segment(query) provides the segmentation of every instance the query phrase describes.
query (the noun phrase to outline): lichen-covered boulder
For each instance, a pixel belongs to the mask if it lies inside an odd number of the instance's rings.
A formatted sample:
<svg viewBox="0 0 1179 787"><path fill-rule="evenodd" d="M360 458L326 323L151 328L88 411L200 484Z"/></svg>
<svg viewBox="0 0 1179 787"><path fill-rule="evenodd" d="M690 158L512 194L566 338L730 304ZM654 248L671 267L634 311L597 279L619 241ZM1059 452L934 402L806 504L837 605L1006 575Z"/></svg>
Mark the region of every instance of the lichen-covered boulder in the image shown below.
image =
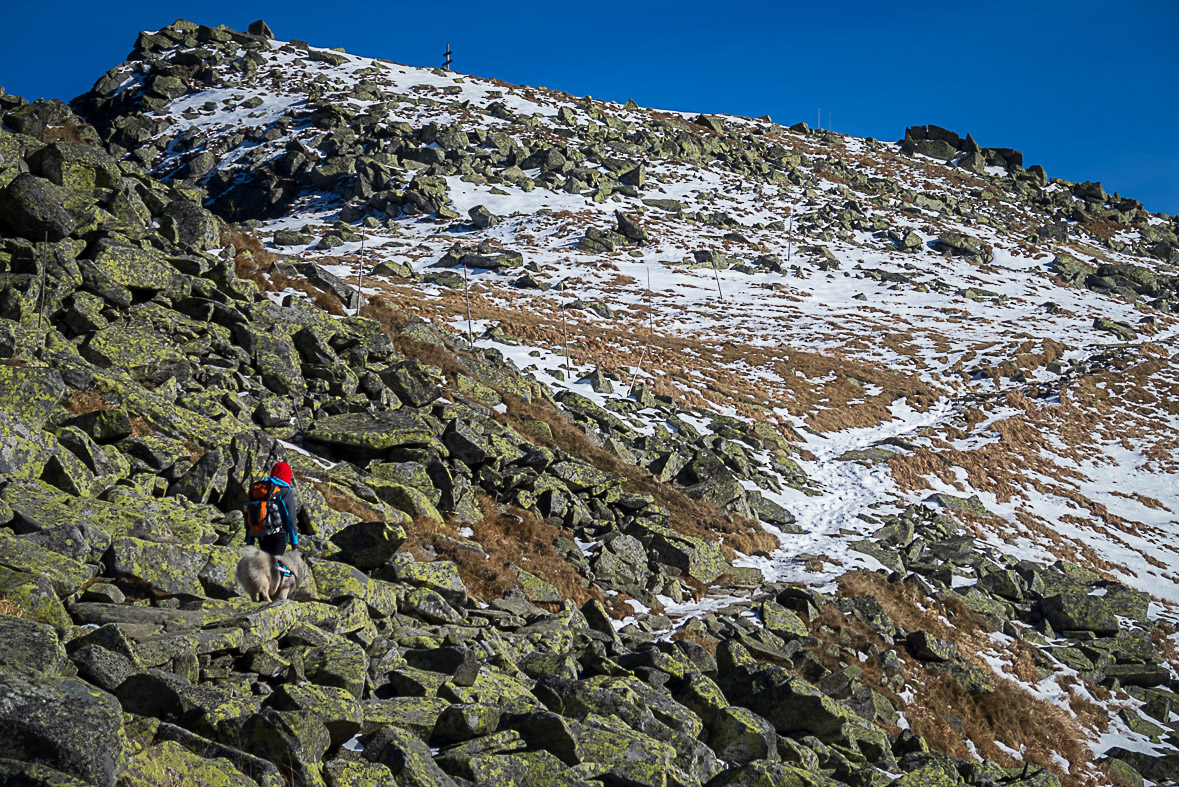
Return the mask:
<svg viewBox="0 0 1179 787"><path fill-rule="evenodd" d="M103 277L128 289L183 294L188 288L188 284L171 264L163 253L153 248L134 246L107 239L103 239L96 244L89 265ZM82 271L85 277L86 271L85 264Z"/></svg>
<svg viewBox="0 0 1179 787"><path fill-rule="evenodd" d="M720 759L741 766L754 760L777 759L776 734L772 725L748 709L735 706L728 706L717 713L709 726L709 744Z"/></svg>
<svg viewBox="0 0 1179 787"><path fill-rule="evenodd" d="M216 217L209 211L198 204L186 199L175 199L168 204L160 218L160 234L177 245L199 251L211 249L217 246L220 240L220 228Z"/></svg>
<svg viewBox="0 0 1179 787"><path fill-rule="evenodd" d="M308 711L317 715L324 724L330 735L332 746L339 746L361 731L364 717L361 707L356 698L344 689L326 686L283 684L266 701L266 706L282 711Z"/></svg>
<svg viewBox="0 0 1179 787"><path fill-rule="evenodd" d="M165 593L186 593L199 596L205 595L198 575L208 561L207 555L183 544L164 544L133 538L120 538L113 541L106 559L108 572L113 576L135 580Z"/></svg>
<svg viewBox="0 0 1179 787"><path fill-rule="evenodd" d="M331 536L330 540L340 549L342 559L352 565L363 570L373 570L383 565L389 560L405 541L407 537L405 528L398 524L386 522L359 522L348 526Z"/></svg>
<svg viewBox="0 0 1179 787"><path fill-rule="evenodd" d="M56 675L66 663L65 651L54 629L49 625L36 621L0 614L0 671L14 671L45 675Z"/></svg>
<svg viewBox="0 0 1179 787"><path fill-rule="evenodd" d="M26 537L18 536L6 529L0 529L0 566L16 571L45 576L59 597L66 598L72 595L95 574L94 567L61 555L38 544Z"/></svg>
<svg viewBox="0 0 1179 787"><path fill-rule="evenodd" d="M123 177L117 161L98 146L66 141L58 141L48 145L29 157L30 170L77 195L74 201L81 202L96 197L96 189L114 189Z"/></svg>
<svg viewBox="0 0 1179 787"><path fill-rule="evenodd" d="M148 326L140 325L112 325L94 333L85 344L82 351L86 358L101 367L125 370L132 378L156 384L162 383L173 376L179 381L187 380L190 374L190 367L187 357L176 349L175 343Z"/></svg>
<svg viewBox="0 0 1179 787"><path fill-rule="evenodd" d="M72 625L71 619L49 580L43 574L18 571L0 567L0 596L20 609L24 618L50 625L60 632Z"/></svg>
<svg viewBox="0 0 1179 787"><path fill-rule="evenodd" d="M413 414L396 411L385 411L373 414L366 412L345 414L318 419L312 424L304 437L308 440L333 446L358 449L374 453L381 453L395 447L428 445L435 436L424 419Z"/></svg>
<svg viewBox="0 0 1179 787"><path fill-rule="evenodd" d="M1045 619L1058 631L1090 631L1100 635L1117 635L1119 628L1118 619L1110 604L1101 596L1067 593L1047 597L1040 602L1040 610Z"/></svg>
<svg viewBox="0 0 1179 787"><path fill-rule="evenodd" d="M0 191L0 228L17 235L33 239L56 241L69 237L78 225L78 217L65 206L73 201L74 195L70 190L57 185L46 179L24 173L19 175Z"/></svg>
<svg viewBox="0 0 1179 787"><path fill-rule="evenodd" d="M165 741L144 749L132 758L125 773L120 780L121 787L156 787L163 784L198 784L210 787L256 787L256 782L238 770L230 760L222 757L205 757L192 753L175 741Z"/></svg>

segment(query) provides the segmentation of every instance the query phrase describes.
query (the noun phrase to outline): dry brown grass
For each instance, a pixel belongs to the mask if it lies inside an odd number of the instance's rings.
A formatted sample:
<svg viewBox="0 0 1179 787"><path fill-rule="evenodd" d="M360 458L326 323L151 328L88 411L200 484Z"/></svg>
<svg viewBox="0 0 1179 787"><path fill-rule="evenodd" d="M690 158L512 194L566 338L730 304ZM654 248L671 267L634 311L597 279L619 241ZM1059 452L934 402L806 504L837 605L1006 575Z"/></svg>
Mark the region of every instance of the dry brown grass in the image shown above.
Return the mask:
<svg viewBox="0 0 1179 787"><path fill-rule="evenodd" d="M155 428L142 416L134 416L129 419L132 430L132 436L139 437L154 435L156 432Z"/></svg>
<svg viewBox="0 0 1179 787"><path fill-rule="evenodd" d="M542 398L527 402L504 392L500 393L508 410L496 417L532 441L553 448L558 448L591 464L601 471L625 477L623 488L629 492L649 495L670 512L669 527L682 534L707 540L723 539L722 548L727 558L734 559L736 550L749 554L758 549L769 551L778 547L777 541L755 521L733 516L706 501L695 500L676 487L659 482L646 470L627 463L592 442L588 436L550 403ZM553 434L552 438L532 432L526 426L526 421L541 421L548 424Z"/></svg>
<svg viewBox="0 0 1179 787"><path fill-rule="evenodd" d="M68 123L61 126L46 126L42 134L42 141L46 143L50 143L58 141L64 141L78 143L86 143L82 136L82 131L88 127L84 124L78 124Z"/></svg>
<svg viewBox="0 0 1179 787"><path fill-rule="evenodd" d="M904 373L832 350L820 353L751 344L739 330L722 327L704 337L665 332L651 306L667 296L652 294L649 303L631 304L615 320L605 322L574 308L565 312L574 363L590 363L606 372L621 373L640 363L654 377L647 382L655 393L672 396L695 408L734 407L740 414L773 423L779 419L764 409L765 402L773 402L808 420L811 426L822 431L877 424L891 418L887 405L902 396L920 409L936 398L918 374ZM527 343L556 351L564 345L563 315L557 305L532 293L471 287L470 304L472 318L497 322L503 330ZM445 291L438 295L424 295L416 284L375 283L408 312L440 323L467 312L463 292ZM923 351L905 331L886 332L872 338L914 356ZM704 321L715 319L715 305L682 307L686 317L697 312ZM864 385L880 386L881 393L865 397ZM752 369L767 369L774 377L747 374ZM652 330L647 317L657 318ZM566 281L566 286L576 289L575 282Z"/></svg>
<svg viewBox="0 0 1179 787"><path fill-rule="evenodd" d="M729 559L735 557L734 549L749 554L757 549L770 550L777 547L777 541L756 522L730 516L711 503L694 500L672 485L660 483L644 469L628 464L597 445L559 410L546 400L538 399L527 402L503 390L497 390L508 409L495 417L535 444L560 449L591 464L603 472L623 476L626 491L650 495L671 513L669 527L686 535L711 540L723 537L722 548ZM458 374L468 374L463 365L465 355L431 343L415 341L399 332L413 317L405 311L395 308L385 298L375 297L361 309L361 314L377 320L399 351L408 357L440 367L453 385ZM527 421L540 421L549 425L553 436L539 435L527 427Z"/></svg>
<svg viewBox="0 0 1179 787"><path fill-rule="evenodd" d="M690 630L686 628L682 628L670 637L673 640L681 640L691 642L700 646L715 657L719 640L696 631Z"/></svg>
<svg viewBox="0 0 1179 787"><path fill-rule="evenodd" d="M112 405L103 400L100 394L94 391L87 391L74 388L71 392L71 398L66 407L67 412L73 415L81 415L101 410L113 409Z"/></svg>
<svg viewBox="0 0 1179 787"><path fill-rule="evenodd" d="M611 613L620 617L633 611L618 597L610 597L588 584L567 561L554 545L559 537L572 539L573 534L542 521L522 509L501 506L486 496L479 495L478 500L483 516L482 521L467 524L474 531L473 540L482 547L483 552L463 546L457 534L459 527L453 523L440 524L433 520L419 519L409 528L409 538L406 545L420 559L443 557L455 563L470 595L486 601L502 597L505 592L520 587L513 564L549 583L564 597L580 605L596 597Z"/></svg>
<svg viewBox="0 0 1179 787"><path fill-rule="evenodd" d="M1010 768L1032 762L1057 774L1066 787L1096 785L1094 773L1064 774L1056 764L1055 753L1072 763L1090 762L1089 737L1082 723L1051 702L1034 697L1007 676L996 674L978 654L996 648L986 636L986 628L979 617L958 603L942 604L930 601L924 607L915 588L871 572L859 571L844 575L839 581L841 597L869 595L877 599L895 623L910 631L922 630L955 643L962 658L991 677L996 691L984 696L971 696L955 678L928 670L906 653L901 653L906 679L914 698L903 710L913 730L927 740L934 750L964 759L973 758L966 741L971 741L981 755ZM881 647L891 647L857 620L826 607L812 624L815 631L821 624L849 634L854 642L873 641ZM1012 677L1025 681L1037 679L1029 650L1020 642L1012 646ZM996 741L1025 754L1022 762L995 745ZM1091 718L1096 726L1102 711L1092 710L1082 719ZM869 665L864 665L866 677L878 678ZM819 659L831 659L819 649L815 649ZM961 723L961 729L947 717L951 716Z"/></svg>
<svg viewBox="0 0 1179 787"><path fill-rule="evenodd" d="M0 598L0 615L6 615L12 617L23 617L24 613L24 609L15 603L10 601L5 598Z"/></svg>
<svg viewBox="0 0 1179 787"><path fill-rule="evenodd" d="M388 518L383 514L367 505L352 495L331 484L297 475L299 480L308 483L322 495L328 507L338 512L356 515L363 521L384 521Z"/></svg>

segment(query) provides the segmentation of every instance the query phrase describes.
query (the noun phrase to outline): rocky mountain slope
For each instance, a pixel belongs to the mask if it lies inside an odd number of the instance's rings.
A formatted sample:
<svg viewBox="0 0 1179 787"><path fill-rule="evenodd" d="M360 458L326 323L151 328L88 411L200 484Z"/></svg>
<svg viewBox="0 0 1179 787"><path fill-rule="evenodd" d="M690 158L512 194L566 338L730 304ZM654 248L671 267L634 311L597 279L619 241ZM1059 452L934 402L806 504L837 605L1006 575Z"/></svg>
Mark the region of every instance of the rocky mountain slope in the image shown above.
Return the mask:
<svg viewBox="0 0 1179 787"><path fill-rule="evenodd" d="M911 127L896 144L750 119L661 112L275 40L263 23L246 33L182 22L140 35L130 56L69 105L0 95L0 723L3 784L464 785L1134 785L1179 780L1175 548L1179 222L1093 184L1056 180L1012 149L987 147L936 126ZM293 601L251 604L234 584L246 489L279 457L294 466L310 578Z"/></svg>

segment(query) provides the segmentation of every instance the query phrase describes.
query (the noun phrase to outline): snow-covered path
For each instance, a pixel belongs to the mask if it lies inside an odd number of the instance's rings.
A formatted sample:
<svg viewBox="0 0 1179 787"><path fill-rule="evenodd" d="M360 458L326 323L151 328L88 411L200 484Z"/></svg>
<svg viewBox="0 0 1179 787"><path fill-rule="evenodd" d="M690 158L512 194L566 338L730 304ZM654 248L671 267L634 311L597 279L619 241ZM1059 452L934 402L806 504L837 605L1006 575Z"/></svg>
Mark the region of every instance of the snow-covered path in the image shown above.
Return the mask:
<svg viewBox="0 0 1179 787"><path fill-rule="evenodd" d="M807 495L790 488L779 494L762 492L793 512L803 532L798 534L777 534L782 545L767 558L752 556L739 559L737 565L758 567L769 581L795 581L824 585L829 584L837 575L853 568L875 569L882 567L878 561L849 547L849 542L865 538L879 526L859 519L858 514L870 511L877 514L893 509L900 503L901 494L884 464L836 460L846 452L869 447L887 438L911 434L948 416L952 410L953 401L945 398L925 412L917 412L903 400L895 401L890 408L893 419L876 427L851 429L820 435L805 433L807 440L805 448L816 458L798 461L811 480L817 483L823 492L818 495ZM808 556L824 556L824 571L810 572L804 564Z"/></svg>

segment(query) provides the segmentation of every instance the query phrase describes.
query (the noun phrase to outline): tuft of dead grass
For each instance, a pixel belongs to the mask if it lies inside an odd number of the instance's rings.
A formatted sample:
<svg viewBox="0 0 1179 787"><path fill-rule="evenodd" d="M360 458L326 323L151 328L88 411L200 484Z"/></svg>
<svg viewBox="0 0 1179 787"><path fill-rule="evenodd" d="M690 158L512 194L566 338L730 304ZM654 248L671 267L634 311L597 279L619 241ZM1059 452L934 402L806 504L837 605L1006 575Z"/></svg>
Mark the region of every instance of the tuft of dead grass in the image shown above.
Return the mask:
<svg viewBox="0 0 1179 787"><path fill-rule="evenodd" d="M299 480L308 483L322 495L328 507L338 512L356 515L363 521L385 521L387 517L383 514L365 504L352 495L345 492L333 485L298 475Z"/></svg>
<svg viewBox="0 0 1179 787"><path fill-rule="evenodd" d="M729 515L710 502L694 499L672 485L659 482L645 469L629 464L597 445L550 402L538 398L528 403L501 390L506 411L496 417L531 441L562 450L588 462L601 471L625 477L623 488L628 492L649 495L670 513L669 527L682 534L707 540L723 539L722 550L728 560L736 557L735 549L749 555L757 549L768 551L777 548L777 541L755 521ZM542 421L550 426L552 437L534 432L527 427L527 421Z"/></svg>
<svg viewBox="0 0 1179 787"><path fill-rule="evenodd" d="M24 609L17 604L5 598L0 598L0 615L6 615L12 617L24 617Z"/></svg>
<svg viewBox="0 0 1179 787"><path fill-rule="evenodd" d="M73 415L81 415L101 410L113 409L111 405L104 400L98 392L74 389L71 392L71 398L66 407L67 412Z"/></svg>
<svg viewBox="0 0 1179 787"><path fill-rule="evenodd" d="M466 546L459 539L456 524L417 519L409 529L409 538L405 546L420 559L443 557L455 563L470 595L485 600L500 598L508 591L520 587L513 564L549 583L564 597L580 605L597 598L616 616L631 612L630 608L617 598L607 596L587 583L568 562L555 545L560 537L572 539L573 534L538 519L526 511L513 507L501 506L489 497L479 495L477 499L483 516L482 521L466 524L474 533L471 540L479 544L483 551Z"/></svg>

